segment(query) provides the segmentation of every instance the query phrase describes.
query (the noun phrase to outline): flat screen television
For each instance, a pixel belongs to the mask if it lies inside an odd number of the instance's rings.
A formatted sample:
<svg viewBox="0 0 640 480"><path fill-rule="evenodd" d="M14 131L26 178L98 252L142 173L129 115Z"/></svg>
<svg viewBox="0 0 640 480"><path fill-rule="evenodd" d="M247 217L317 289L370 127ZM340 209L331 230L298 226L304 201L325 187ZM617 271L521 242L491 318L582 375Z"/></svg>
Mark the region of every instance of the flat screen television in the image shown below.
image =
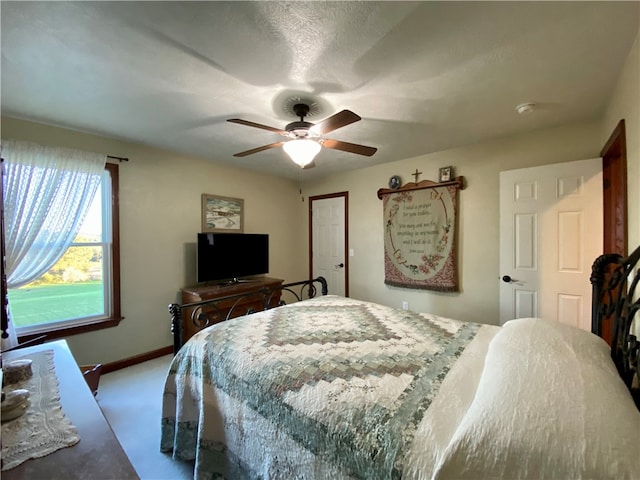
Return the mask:
<svg viewBox="0 0 640 480"><path fill-rule="evenodd" d="M197 237L197 279L198 283L209 282L239 282L242 278L269 273L269 234L219 233L199 233Z"/></svg>

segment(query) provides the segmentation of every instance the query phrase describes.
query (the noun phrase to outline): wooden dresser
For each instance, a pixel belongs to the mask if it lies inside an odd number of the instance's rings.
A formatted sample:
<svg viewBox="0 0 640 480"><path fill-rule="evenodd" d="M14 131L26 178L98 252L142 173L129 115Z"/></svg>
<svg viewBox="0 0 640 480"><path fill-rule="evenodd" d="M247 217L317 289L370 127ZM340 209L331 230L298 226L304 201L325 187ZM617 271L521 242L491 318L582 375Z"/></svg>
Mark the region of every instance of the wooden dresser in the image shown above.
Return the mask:
<svg viewBox="0 0 640 480"><path fill-rule="evenodd" d="M206 306L201 313L205 315L210 325L224 321L230 309L233 309L229 318L233 318L253 312L264 310L265 304L265 297L257 293L262 289L279 288L284 280L267 277L261 277L256 279L233 284L222 284L207 286L201 286L189 287L182 289L182 304L185 304L209 300L231 295L248 294L255 291L256 296L248 295L239 300L233 299L221 302L214 307ZM201 329L193 323L192 318L193 308L185 308L182 313L182 344ZM269 300L269 307L277 306L282 293L278 289Z"/></svg>
<svg viewBox="0 0 640 480"><path fill-rule="evenodd" d="M126 480L139 478L98 405L86 382L65 341L62 340L24 348L2 354L3 362L47 350L53 350L55 371L59 382L60 402L64 413L77 429L80 440L76 445L61 449L43 457L29 460L14 468L1 473L2 480L25 479L63 479L67 480L78 479L111 479Z"/></svg>

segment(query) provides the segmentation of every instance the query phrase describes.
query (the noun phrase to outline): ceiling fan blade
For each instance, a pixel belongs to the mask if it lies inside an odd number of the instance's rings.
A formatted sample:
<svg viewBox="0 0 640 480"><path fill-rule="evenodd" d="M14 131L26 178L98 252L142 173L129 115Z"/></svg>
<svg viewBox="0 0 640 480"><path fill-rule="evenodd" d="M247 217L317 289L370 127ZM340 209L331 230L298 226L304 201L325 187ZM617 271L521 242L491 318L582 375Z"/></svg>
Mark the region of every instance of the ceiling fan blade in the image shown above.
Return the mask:
<svg viewBox="0 0 640 480"><path fill-rule="evenodd" d="M230 122L248 126L262 129L277 133L281 135L288 136L288 132L284 131L284 130L253 122L240 119L234 119L227 119L228 122Z"/></svg>
<svg viewBox="0 0 640 480"><path fill-rule="evenodd" d="M320 141L324 147L367 156L372 156L377 150L377 148L360 145L341 141L328 139L325 139Z"/></svg>
<svg viewBox="0 0 640 480"><path fill-rule="evenodd" d="M266 145L249 150L237 153L232 156L236 157L243 157L269 149L274 148L281 146L282 144L286 142L278 142L267 145Z"/></svg>
<svg viewBox="0 0 640 480"><path fill-rule="evenodd" d="M323 135L331 132L337 129L358 121L361 120L361 117L349 110L344 110L337 113L314 125L310 130L319 135Z"/></svg>

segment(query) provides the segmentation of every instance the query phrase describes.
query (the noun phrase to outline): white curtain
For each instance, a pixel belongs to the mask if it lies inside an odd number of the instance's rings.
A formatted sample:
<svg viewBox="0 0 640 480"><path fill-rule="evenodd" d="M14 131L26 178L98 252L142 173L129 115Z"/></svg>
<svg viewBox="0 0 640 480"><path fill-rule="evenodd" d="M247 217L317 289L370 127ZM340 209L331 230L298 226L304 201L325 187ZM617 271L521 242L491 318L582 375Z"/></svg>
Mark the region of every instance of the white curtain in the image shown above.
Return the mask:
<svg viewBox="0 0 640 480"><path fill-rule="evenodd" d="M105 155L64 148L42 146L34 143L12 140L2 140L2 156L5 161L4 196L6 273L9 288L15 288L27 284L41 276L58 261L70 245L83 221L101 180L106 161ZM14 327L10 321L9 339L2 338L2 350L16 343Z"/></svg>

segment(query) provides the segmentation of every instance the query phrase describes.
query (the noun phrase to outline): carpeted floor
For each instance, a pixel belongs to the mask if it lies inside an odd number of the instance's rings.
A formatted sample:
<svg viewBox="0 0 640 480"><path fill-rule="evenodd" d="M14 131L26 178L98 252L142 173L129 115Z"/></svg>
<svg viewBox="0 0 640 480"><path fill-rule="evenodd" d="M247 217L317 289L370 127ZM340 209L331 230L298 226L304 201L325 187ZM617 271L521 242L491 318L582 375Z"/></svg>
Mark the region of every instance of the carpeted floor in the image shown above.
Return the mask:
<svg viewBox="0 0 640 480"><path fill-rule="evenodd" d="M110 373L101 376L98 391L97 400L104 414L138 474L142 480L177 480L193 478L193 462L183 462L172 459L170 455L159 452L162 391L166 374L172 356L169 355Z"/></svg>

